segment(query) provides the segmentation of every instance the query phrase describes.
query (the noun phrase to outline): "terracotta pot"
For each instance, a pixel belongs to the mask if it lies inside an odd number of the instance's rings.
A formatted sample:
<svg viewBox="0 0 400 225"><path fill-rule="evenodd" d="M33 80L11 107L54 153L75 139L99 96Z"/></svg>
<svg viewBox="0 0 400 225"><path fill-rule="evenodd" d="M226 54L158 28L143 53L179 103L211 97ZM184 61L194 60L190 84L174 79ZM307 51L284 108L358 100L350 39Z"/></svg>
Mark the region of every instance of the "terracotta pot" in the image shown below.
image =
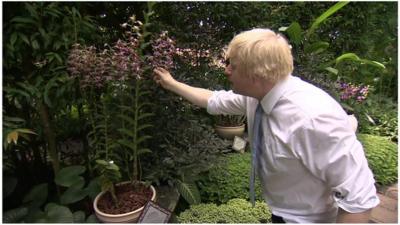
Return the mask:
<svg viewBox="0 0 400 225"><path fill-rule="evenodd" d="M104 192L100 192L96 197L93 203L93 207L95 211L96 216L101 222L108 223L123 223L136 222L141 214L144 208L144 206L134 211L122 214L108 214L103 212L98 209L97 204L97 203L101 197L106 193ZM156 191L155 189L151 184L150 189L152 190L153 194L151 200L154 201L156 200ZM123 182L116 185L121 185L131 182L129 181L125 182Z"/></svg>
<svg viewBox="0 0 400 225"><path fill-rule="evenodd" d="M215 130L218 135L222 138L230 140L233 140L235 136L243 136L245 129L245 124L243 124L243 125L231 127L227 127L223 126L215 125Z"/></svg>

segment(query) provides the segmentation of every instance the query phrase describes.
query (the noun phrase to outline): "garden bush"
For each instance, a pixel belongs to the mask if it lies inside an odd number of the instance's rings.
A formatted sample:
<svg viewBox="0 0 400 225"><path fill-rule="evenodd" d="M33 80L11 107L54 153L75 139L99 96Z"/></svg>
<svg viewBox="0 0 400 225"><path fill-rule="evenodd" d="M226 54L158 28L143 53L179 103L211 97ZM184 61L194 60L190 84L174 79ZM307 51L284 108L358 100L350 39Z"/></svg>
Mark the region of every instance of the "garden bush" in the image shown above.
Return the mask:
<svg viewBox="0 0 400 225"><path fill-rule="evenodd" d="M214 203L193 205L187 210L181 213L178 217L178 221L181 223L271 223L271 213L267 205L263 202L257 201L254 209L251 205L251 203L243 199L233 199L224 204L218 206Z"/></svg>
<svg viewBox="0 0 400 225"><path fill-rule="evenodd" d="M359 134L358 137L364 148L365 153L370 167L374 175L376 182L382 185L386 185L391 184L397 181L397 164L398 160L397 151L397 144L383 137L373 135L365 134Z"/></svg>
<svg viewBox="0 0 400 225"><path fill-rule="evenodd" d="M229 200L235 198L249 199L249 179L251 163L251 154L247 152L243 154L236 153L225 155L221 162L225 162L218 166L202 177L198 184L203 202L225 203ZM262 200L260 181L256 179L255 188L256 200Z"/></svg>

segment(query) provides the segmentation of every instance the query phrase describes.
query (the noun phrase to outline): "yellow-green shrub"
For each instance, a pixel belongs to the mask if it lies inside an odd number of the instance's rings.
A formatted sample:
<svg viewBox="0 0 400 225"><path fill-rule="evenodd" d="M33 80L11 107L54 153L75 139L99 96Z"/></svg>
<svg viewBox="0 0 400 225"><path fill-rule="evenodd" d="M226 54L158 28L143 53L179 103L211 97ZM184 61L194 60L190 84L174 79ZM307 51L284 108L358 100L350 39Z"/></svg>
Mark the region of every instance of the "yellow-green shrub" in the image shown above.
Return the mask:
<svg viewBox="0 0 400 225"><path fill-rule="evenodd" d="M208 173L199 180L198 185L201 195L202 202L212 202L217 204L224 203L234 198L249 199L249 180L251 164L251 154L247 152L243 154L234 153L223 156L224 157L221 161L223 163L209 171ZM261 187L258 179L256 179L255 188L256 200L263 200L261 193Z"/></svg>
<svg viewBox="0 0 400 225"><path fill-rule="evenodd" d="M369 166L373 172L375 180L380 184L383 185L391 184L397 181L397 176L398 156L397 149L398 145L384 137L366 134L359 134L358 138L362 144L368 161Z"/></svg>
<svg viewBox="0 0 400 225"><path fill-rule="evenodd" d="M178 221L181 223L271 223L271 213L267 205L263 202L257 201L254 209L251 205L251 203L243 199L232 199L226 203L218 206L214 203L193 205L188 209L181 213L178 217Z"/></svg>

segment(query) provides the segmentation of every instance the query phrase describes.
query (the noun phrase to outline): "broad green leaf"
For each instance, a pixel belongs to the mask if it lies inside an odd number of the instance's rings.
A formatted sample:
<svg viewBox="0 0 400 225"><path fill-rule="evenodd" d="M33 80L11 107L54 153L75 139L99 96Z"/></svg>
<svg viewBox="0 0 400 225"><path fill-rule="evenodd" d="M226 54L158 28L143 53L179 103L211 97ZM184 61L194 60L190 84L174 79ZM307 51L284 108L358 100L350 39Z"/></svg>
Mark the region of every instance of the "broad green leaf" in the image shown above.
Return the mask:
<svg viewBox="0 0 400 225"><path fill-rule="evenodd" d="M80 175L85 172L86 168L84 166L80 166L79 165L75 166L72 166L66 167L60 170L56 175L55 180L56 184L61 185L59 186L69 187L77 182L83 178L78 175Z"/></svg>
<svg viewBox="0 0 400 225"><path fill-rule="evenodd" d="M12 193L13 193L18 182L18 179L14 177L6 176L4 176L3 179L3 200L6 196L7 197Z"/></svg>
<svg viewBox="0 0 400 225"><path fill-rule="evenodd" d="M61 195L60 199L60 203L64 205L66 205L74 203L79 201L83 199L87 196L87 194L84 189L79 188L72 186L71 186Z"/></svg>
<svg viewBox="0 0 400 225"><path fill-rule="evenodd" d="M31 206L33 207L42 205L46 200L48 195L48 185L47 183L43 183L33 187L28 194L24 197L23 202L26 203L31 202Z"/></svg>
<svg viewBox="0 0 400 225"><path fill-rule="evenodd" d="M99 221L95 215L93 214L92 214L86 219L86 223L99 223Z"/></svg>
<svg viewBox="0 0 400 225"><path fill-rule="evenodd" d="M304 51L308 54L312 53L317 54L318 54L324 51L329 47L329 43L327 42L326 42L321 41L314 43L305 47Z"/></svg>
<svg viewBox="0 0 400 225"><path fill-rule="evenodd" d="M28 208L24 207L19 207L21 208L12 209L5 212L4 211L3 218L3 223L20 223L24 218L24 217L28 215Z"/></svg>
<svg viewBox="0 0 400 225"><path fill-rule="evenodd" d="M91 180L85 190L88 195L92 200L101 192L101 188L99 182L99 178L94 178L96 179Z"/></svg>
<svg viewBox="0 0 400 225"><path fill-rule="evenodd" d="M77 211L73 213L73 223L85 223L85 217L86 217L84 212L82 211Z"/></svg>
<svg viewBox="0 0 400 225"><path fill-rule="evenodd" d="M195 204L199 204L201 201L200 193L195 183L194 182L186 183L183 182L179 180L176 181L176 186L179 192L182 196L190 205Z"/></svg>
<svg viewBox="0 0 400 225"><path fill-rule="evenodd" d="M40 219L45 218L46 214L38 207L34 207L36 208L30 208L28 212L28 215L24 218L24 222L30 223L34 223L34 222L39 220Z"/></svg>
<svg viewBox="0 0 400 225"><path fill-rule="evenodd" d="M349 1L340 1L331 7L321 15L315 20L310 28L307 33L307 37L308 36L312 33L313 33L316 28L329 17L336 12L349 3Z"/></svg>
<svg viewBox="0 0 400 225"><path fill-rule="evenodd" d="M59 205L52 203L50 203L46 205L45 210L46 214L46 218L43 220L37 222L56 223L73 223L73 215L69 208Z"/></svg>

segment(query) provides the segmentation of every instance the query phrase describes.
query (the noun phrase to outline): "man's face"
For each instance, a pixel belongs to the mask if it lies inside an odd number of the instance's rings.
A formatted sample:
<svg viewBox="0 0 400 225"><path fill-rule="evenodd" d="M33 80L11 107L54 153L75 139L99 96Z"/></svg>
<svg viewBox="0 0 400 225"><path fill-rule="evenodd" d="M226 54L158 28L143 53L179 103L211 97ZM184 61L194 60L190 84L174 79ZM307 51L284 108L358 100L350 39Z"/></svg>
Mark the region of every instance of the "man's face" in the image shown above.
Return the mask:
<svg viewBox="0 0 400 225"><path fill-rule="evenodd" d="M225 70L225 74L230 82L231 83L233 92L239 94L247 96L249 96L249 92L251 89L253 85L253 83L251 79L244 75L239 73L240 64L239 66L235 61L231 61L227 59Z"/></svg>

